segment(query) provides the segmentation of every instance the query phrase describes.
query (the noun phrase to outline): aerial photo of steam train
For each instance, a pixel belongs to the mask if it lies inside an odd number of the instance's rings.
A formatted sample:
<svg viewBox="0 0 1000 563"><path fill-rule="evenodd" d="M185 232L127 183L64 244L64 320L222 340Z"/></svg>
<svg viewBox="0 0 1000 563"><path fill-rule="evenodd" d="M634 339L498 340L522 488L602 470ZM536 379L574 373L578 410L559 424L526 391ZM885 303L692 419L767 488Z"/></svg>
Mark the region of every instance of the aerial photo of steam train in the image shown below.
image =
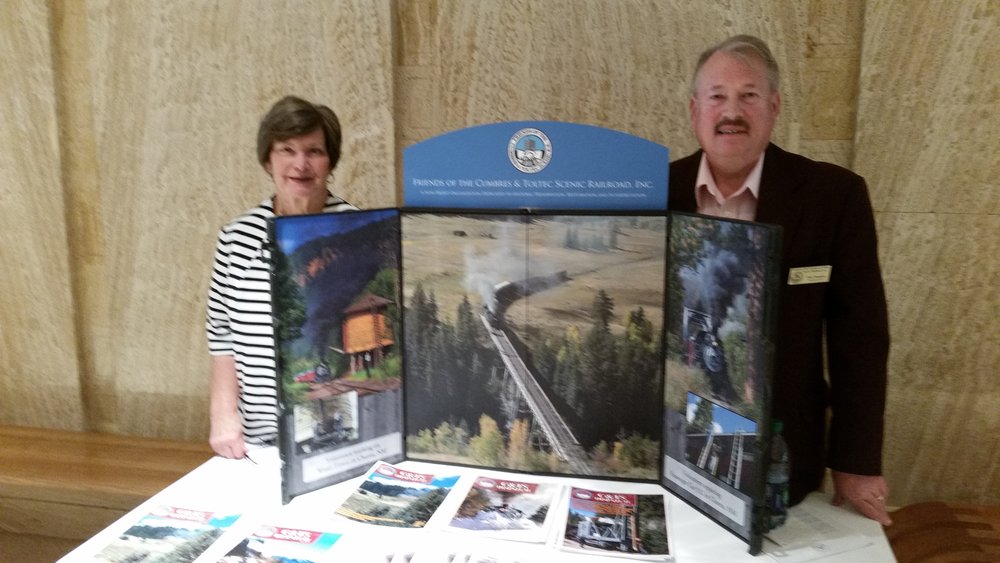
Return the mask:
<svg viewBox="0 0 1000 563"><path fill-rule="evenodd" d="M401 225L403 252L404 345L406 350L407 456L412 458L541 472L656 478L659 464L666 223L665 216L570 214L533 215L498 213L405 213Z"/></svg>
<svg viewBox="0 0 1000 563"><path fill-rule="evenodd" d="M500 329L504 328L504 317L508 307L516 301L536 293L569 281L569 276L566 270L561 270L553 274L531 277L516 281L506 280L493 285L493 298L482 306L490 324L495 328Z"/></svg>

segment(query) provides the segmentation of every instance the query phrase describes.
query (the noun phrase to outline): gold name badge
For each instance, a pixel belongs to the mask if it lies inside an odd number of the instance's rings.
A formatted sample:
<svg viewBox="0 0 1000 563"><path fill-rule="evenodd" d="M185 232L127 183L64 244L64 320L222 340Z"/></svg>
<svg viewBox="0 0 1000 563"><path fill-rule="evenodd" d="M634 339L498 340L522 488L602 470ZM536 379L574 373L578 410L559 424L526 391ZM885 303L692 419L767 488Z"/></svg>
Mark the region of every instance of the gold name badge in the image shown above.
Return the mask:
<svg viewBox="0 0 1000 563"><path fill-rule="evenodd" d="M816 266L793 268L790 269L788 279L788 285L797 285L823 283L828 283L831 277L832 265L824 265L822 266Z"/></svg>

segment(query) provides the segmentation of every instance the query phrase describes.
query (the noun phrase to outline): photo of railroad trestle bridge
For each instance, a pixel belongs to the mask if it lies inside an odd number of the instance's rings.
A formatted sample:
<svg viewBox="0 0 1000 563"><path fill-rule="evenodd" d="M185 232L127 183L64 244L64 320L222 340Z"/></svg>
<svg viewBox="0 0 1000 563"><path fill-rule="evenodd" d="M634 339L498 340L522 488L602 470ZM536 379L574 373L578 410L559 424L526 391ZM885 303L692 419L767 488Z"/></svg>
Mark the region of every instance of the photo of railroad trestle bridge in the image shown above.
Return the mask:
<svg viewBox="0 0 1000 563"><path fill-rule="evenodd" d="M659 462L662 383L662 327L665 232L665 217L572 215L528 217L524 215L431 213L404 215L402 225L405 314L407 457L539 472L656 478Z"/></svg>

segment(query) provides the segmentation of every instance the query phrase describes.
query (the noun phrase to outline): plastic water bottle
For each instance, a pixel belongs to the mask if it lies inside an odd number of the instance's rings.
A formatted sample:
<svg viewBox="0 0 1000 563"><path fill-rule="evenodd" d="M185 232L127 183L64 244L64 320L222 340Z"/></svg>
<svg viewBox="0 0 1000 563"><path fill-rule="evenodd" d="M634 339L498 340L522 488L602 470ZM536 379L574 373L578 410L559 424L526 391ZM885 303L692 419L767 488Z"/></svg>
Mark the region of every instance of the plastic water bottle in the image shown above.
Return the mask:
<svg viewBox="0 0 1000 563"><path fill-rule="evenodd" d="M787 515L789 492L790 461L787 445L782 435L783 423L779 420L774 420L766 482L766 495L768 510L768 530L774 529L780 526L785 522Z"/></svg>

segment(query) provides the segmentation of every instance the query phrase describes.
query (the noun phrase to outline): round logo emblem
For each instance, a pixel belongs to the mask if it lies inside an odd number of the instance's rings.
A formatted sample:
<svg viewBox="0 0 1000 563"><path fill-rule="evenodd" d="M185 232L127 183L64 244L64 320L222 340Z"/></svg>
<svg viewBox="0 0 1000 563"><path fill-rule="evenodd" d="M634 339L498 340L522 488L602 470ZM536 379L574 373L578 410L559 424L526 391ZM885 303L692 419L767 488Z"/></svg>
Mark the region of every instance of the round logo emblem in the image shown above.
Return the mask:
<svg viewBox="0 0 1000 563"><path fill-rule="evenodd" d="M552 146L550 140L542 131L532 128L526 128L518 131L510 140L508 144L508 156L514 167L525 173L535 173L545 168L551 159L552 153Z"/></svg>

